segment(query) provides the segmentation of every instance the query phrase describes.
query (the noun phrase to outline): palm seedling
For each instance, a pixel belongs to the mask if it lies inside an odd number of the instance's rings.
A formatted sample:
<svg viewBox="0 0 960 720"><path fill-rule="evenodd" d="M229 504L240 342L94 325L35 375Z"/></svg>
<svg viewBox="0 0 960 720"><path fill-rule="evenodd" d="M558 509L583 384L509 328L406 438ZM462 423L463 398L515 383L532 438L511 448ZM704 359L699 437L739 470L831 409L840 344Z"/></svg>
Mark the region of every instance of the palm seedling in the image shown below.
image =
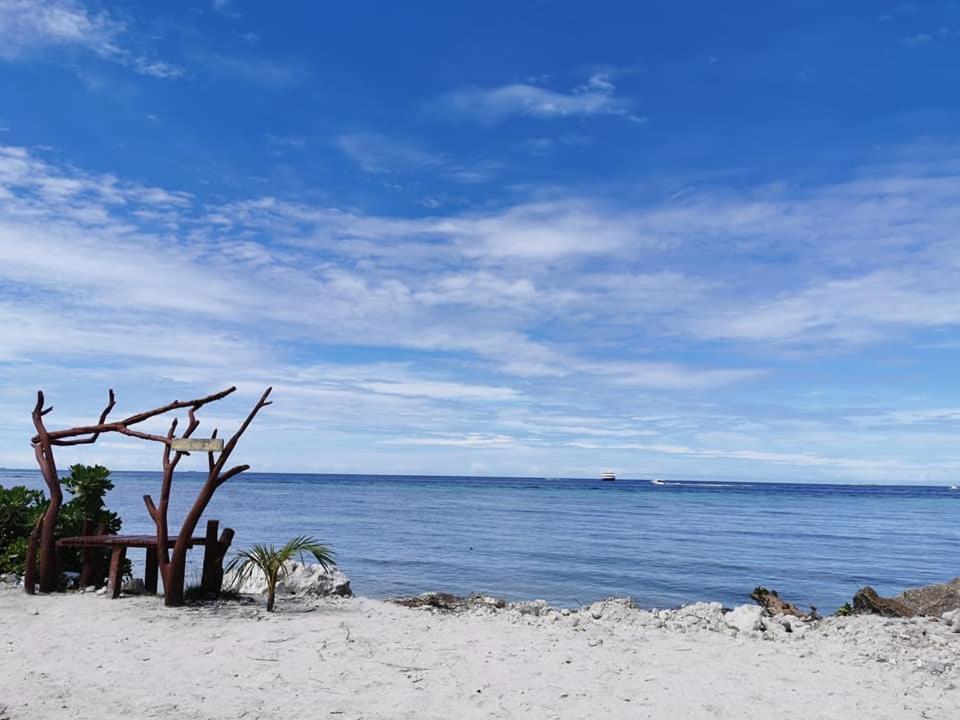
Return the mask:
<svg viewBox="0 0 960 720"><path fill-rule="evenodd" d="M274 609L276 586L279 580L285 577L288 571L286 564L297 556L310 555L327 570L334 562L333 552L313 537L302 535L291 539L279 549L272 545L255 544L250 549L238 551L225 570L233 574L235 586L240 587L256 569L263 573L267 583L267 611L272 612Z"/></svg>

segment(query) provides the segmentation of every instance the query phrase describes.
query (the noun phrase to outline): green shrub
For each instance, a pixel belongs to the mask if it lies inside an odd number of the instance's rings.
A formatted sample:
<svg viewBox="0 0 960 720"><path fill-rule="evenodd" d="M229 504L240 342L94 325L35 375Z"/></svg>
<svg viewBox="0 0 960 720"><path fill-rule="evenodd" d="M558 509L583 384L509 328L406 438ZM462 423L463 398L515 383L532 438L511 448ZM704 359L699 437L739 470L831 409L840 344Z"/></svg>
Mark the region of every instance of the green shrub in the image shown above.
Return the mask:
<svg viewBox="0 0 960 720"><path fill-rule="evenodd" d="M102 466L88 466L77 464L70 467L70 476L61 479L62 490L72 496L61 508L56 529L56 538L80 536L86 519L92 520L94 530L102 523L108 533L118 533L122 525L121 517L104 506L104 495L115 486L109 478L109 470ZM28 538L36 521L47 505L43 492L19 486L9 488L0 487L0 572L13 572L23 575ZM80 572L82 565L80 549L64 548L59 551L59 572ZM127 560L124 569L125 576L129 576L132 567Z"/></svg>
<svg viewBox="0 0 960 720"><path fill-rule="evenodd" d="M42 513L46 505L46 501L42 492L22 486L15 486L8 488L0 487L0 573L14 573L23 574L27 540L38 518Z"/></svg>
<svg viewBox="0 0 960 720"><path fill-rule="evenodd" d="M843 617L850 616L854 614L854 608L848 603L846 603L838 609L834 614L839 617Z"/></svg>
<svg viewBox="0 0 960 720"><path fill-rule="evenodd" d="M99 465L91 466L76 464L70 467L70 476L61 479L61 484L65 493L72 495L71 499L63 504L58 519L56 534L57 538L78 536L82 534L84 521L91 520L94 532L100 524L105 525L107 534L116 534L121 530L122 522L119 515L107 509L104 503L104 495L115 487L109 477L110 471L105 467ZM74 548L62 548L59 553L59 571L64 572L80 572L82 565L81 550ZM124 569L124 575L129 577L132 567L127 560Z"/></svg>

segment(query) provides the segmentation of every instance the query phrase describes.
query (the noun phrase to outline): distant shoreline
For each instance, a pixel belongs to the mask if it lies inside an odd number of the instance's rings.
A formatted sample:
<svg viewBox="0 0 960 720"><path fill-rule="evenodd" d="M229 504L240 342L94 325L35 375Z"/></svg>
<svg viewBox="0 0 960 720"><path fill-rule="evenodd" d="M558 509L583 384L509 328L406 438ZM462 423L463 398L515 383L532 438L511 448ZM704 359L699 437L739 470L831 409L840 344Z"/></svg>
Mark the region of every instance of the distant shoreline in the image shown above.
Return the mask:
<svg viewBox="0 0 960 720"><path fill-rule="evenodd" d="M599 477L530 476L518 475L475 475L441 474L365 473L353 472L349 473L294 471L258 471L254 468L243 477L262 476L310 476L324 478L379 478L397 480L401 479L523 481L554 482L601 482ZM855 482L841 483L824 480L792 481L757 479L687 479L669 478L661 487L689 485L693 486L722 485L745 486L753 485L807 487L866 488L933 488L948 489L952 486L947 483L900 483L896 482L870 483ZM622 476L618 474L616 481L604 483L612 487L619 483L649 483L661 476L637 477ZM111 473L120 475L157 474L161 472L159 468L138 469L111 469ZM0 473L21 473L40 474L37 468L0 468ZM177 472L178 476L205 475L205 471L184 469Z"/></svg>

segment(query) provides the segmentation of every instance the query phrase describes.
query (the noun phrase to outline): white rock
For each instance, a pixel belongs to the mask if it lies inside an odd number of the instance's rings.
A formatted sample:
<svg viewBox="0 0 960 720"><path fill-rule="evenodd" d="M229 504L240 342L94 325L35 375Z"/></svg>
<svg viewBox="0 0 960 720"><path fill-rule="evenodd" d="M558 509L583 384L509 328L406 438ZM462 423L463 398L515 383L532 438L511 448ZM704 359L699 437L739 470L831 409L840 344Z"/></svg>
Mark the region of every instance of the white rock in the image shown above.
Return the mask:
<svg viewBox="0 0 960 720"><path fill-rule="evenodd" d="M941 617L948 625L954 633L960 633L960 609L956 609L954 610L943 613Z"/></svg>
<svg viewBox="0 0 960 720"><path fill-rule="evenodd" d="M581 614L585 614L595 620L602 620L606 622L621 622L627 620L632 620L636 613L636 606L630 598L615 598L611 597L594 603L582 610Z"/></svg>
<svg viewBox="0 0 960 720"><path fill-rule="evenodd" d="M133 594L142 594L146 592L146 589L144 580L140 578L134 578L123 583L121 587L122 592Z"/></svg>
<svg viewBox="0 0 960 720"><path fill-rule="evenodd" d="M286 564L286 575L277 583L277 595L300 596L300 595L327 596L335 595L349 597L353 595L348 577L336 567L331 566L328 571L318 564L302 564L295 561L291 561ZM245 594L265 594L267 589L266 577L256 568L241 585L237 586L235 573L227 573L224 578L223 587Z"/></svg>
<svg viewBox="0 0 960 720"><path fill-rule="evenodd" d="M530 615L538 617L547 613L551 609L545 600L534 600L530 601L519 602L511 604L510 608L521 615Z"/></svg>
<svg viewBox="0 0 960 720"><path fill-rule="evenodd" d="M753 631L765 629L762 617L762 608L755 605L742 605L735 608L725 615L724 620L727 626L737 629L739 633L747 633Z"/></svg>

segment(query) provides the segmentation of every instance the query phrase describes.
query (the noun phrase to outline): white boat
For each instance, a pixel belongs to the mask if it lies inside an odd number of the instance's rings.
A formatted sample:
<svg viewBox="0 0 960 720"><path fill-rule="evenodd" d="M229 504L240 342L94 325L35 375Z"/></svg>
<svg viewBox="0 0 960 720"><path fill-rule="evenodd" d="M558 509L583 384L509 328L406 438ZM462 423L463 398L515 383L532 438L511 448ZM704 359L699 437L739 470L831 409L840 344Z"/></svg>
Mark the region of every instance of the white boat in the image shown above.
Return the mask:
<svg viewBox="0 0 960 720"><path fill-rule="evenodd" d="M666 484L664 480L660 479L654 479L650 481L652 485L658 485L658 486Z"/></svg>
<svg viewBox="0 0 960 720"><path fill-rule="evenodd" d="M956 485L952 485L948 488L951 490L955 490L953 491L960 490L960 486Z"/></svg>
<svg viewBox="0 0 960 720"><path fill-rule="evenodd" d="M601 480L611 482L616 480L615 473L611 472L605 472L601 474Z"/></svg>

